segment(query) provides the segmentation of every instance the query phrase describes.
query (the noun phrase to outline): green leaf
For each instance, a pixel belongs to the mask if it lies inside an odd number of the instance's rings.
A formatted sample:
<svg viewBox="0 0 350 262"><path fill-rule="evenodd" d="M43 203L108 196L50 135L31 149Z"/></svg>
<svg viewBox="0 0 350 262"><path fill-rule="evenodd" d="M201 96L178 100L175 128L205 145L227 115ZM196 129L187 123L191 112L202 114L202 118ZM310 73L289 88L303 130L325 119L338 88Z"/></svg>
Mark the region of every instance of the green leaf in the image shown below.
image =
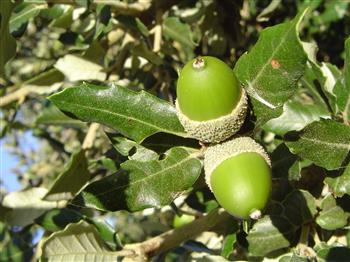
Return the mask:
<svg viewBox="0 0 350 262"><path fill-rule="evenodd" d="M316 219L316 223L321 227L324 229L329 230L333 230L344 227L346 224L347 226L347 220L349 216L344 211L340 206L337 206L337 204L333 196L331 195L327 195L323 200L321 206L321 211Z"/></svg>
<svg viewBox="0 0 350 262"><path fill-rule="evenodd" d="M66 200L73 198L78 191L88 182L90 178L90 174L88 170L88 162L85 156L85 152L84 149L72 154L70 161L63 172L59 175L43 199L51 201Z"/></svg>
<svg viewBox="0 0 350 262"><path fill-rule="evenodd" d="M336 177L326 177L325 179L325 183L329 185L331 189L333 194L337 197L341 197L345 194L346 194L350 195L350 164L349 163L342 174Z"/></svg>
<svg viewBox="0 0 350 262"><path fill-rule="evenodd" d="M298 30L299 24L305 13L305 9L291 21L265 29L262 31L258 41L250 51L239 58L234 69L236 75L247 91L252 101L254 113L256 114L258 125L261 125L270 119L275 118L281 114L283 105L295 92L297 80L303 75L306 61L306 55L298 36Z"/></svg>
<svg viewBox="0 0 350 262"><path fill-rule="evenodd" d="M221 252L221 256L228 259L233 252L234 250L234 244L235 244L237 239L236 238L236 233L233 233L226 236L223 242L223 246Z"/></svg>
<svg viewBox="0 0 350 262"><path fill-rule="evenodd" d="M14 13L11 17L9 25L10 27L10 31L11 33L15 31L20 28L21 25L27 22L32 18L36 17L40 12L40 10L46 9L47 8L47 4L36 5L34 4L25 4L25 3L18 7L23 8L18 13Z"/></svg>
<svg viewBox="0 0 350 262"><path fill-rule="evenodd" d="M274 133L279 135L283 135L290 131L300 131L309 124L322 118L330 118L329 112L322 107L317 105L305 105L305 101L304 103L297 101L292 100L284 104L283 109L283 113L277 118L272 119L265 123L266 124L262 127L266 130Z"/></svg>
<svg viewBox="0 0 350 262"><path fill-rule="evenodd" d="M54 233L43 243L42 250L42 259L45 261L114 261L118 260L118 256L113 252L111 252L103 242L94 226L90 225L83 221L75 224L70 224L62 231ZM120 260L123 257L119 257Z"/></svg>
<svg viewBox="0 0 350 262"><path fill-rule="evenodd" d="M119 238L114 229L102 219L95 218L93 219L87 217L83 218L89 223L95 226L95 227L98 231L100 236L105 242L108 246L114 250L118 249L117 248L121 249L122 247L119 242Z"/></svg>
<svg viewBox="0 0 350 262"><path fill-rule="evenodd" d="M311 260L307 257L304 257L300 256L295 253L294 253L290 255L284 255L277 261L280 262L308 262Z"/></svg>
<svg viewBox="0 0 350 262"><path fill-rule="evenodd" d="M317 165L325 168L329 170L337 169L345 164L343 162L346 158L350 149L350 127L337 122L333 120L324 120L312 123L304 129L298 136L297 140L290 141L286 143L292 153L296 154L301 157L311 160Z"/></svg>
<svg viewBox="0 0 350 262"><path fill-rule="evenodd" d="M284 211L285 215L291 223L297 226L300 226L313 220L313 219L317 212L315 200L313 196L307 191L301 190L295 190L289 194L283 201Z"/></svg>
<svg viewBox="0 0 350 262"><path fill-rule="evenodd" d="M46 125L54 125L72 127L81 128L86 127L86 124L76 119L71 118L66 115L60 111L57 107L51 105L48 107L43 109L42 111L36 119L35 122L38 126L39 124Z"/></svg>
<svg viewBox="0 0 350 262"><path fill-rule="evenodd" d="M14 38L12 36L9 31L9 24L11 13L13 9L14 5L11 1L0 1L0 14L1 18L0 23L0 76L4 78L5 74L5 66L8 61L15 55L16 51L16 42Z"/></svg>
<svg viewBox="0 0 350 262"><path fill-rule="evenodd" d="M56 27L66 29L70 28L73 22L73 11L74 9L75 8L66 6L66 7L63 14L51 22L50 27Z"/></svg>
<svg viewBox="0 0 350 262"><path fill-rule="evenodd" d="M112 211L123 210L136 211L151 207L160 207L169 204L184 191L190 188L198 178L202 169L201 162L196 158L195 153L190 153L187 149L178 147L171 149L165 153L165 159L146 162L131 160L126 161L121 165L122 170L116 174L104 178L88 185L73 201L74 205L91 207L101 210Z"/></svg>
<svg viewBox="0 0 350 262"><path fill-rule="evenodd" d="M178 17L168 17L164 20L163 25L163 33L165 37L169 38L178 42L185 46L192 48L194 48L195 44L192 39L193 39L192 33L191 29L189 25L181 22Z"/></svg>
<svg viewBox="0 0 350 262"><path fill-rule="evenodd" d="M113 85L109 87L105 86L98 86L90 84L83 84L76 87L67 89L54 95L49 98L56 106L62 110L70 113L80 120L104 124L113 128L125 136L134 140L140 142L147 137L158 132L163 132L185 137L186 135L177 117L175 108L168 103L144 91L136 92L123 87Z"/></svg>
<svg viewBox="0 0 350 262"><path fill-rule="evenodd" d="M265 216L257 221L249 232L247 238L249 245L249 250L252 254L256 256L264 256L273 251L286 247L290 246L291 241L293 240L296 229L285 218L278 216Z"/></svg>
<svg viewBox="0 0 350 262"><path fill-rule="evenodd" d="M350 124L350 36L345 42L345 62L343 79L338 81L338 83L336 84L334 92L335 92L337 100L337 104L339 108L342 112L344 121L346 121Z"/></svg>
<svg viewBox="0 0 350 262"><path fill-rule="evenodd" d="M46 201L41 199L46 195L47 191L45 188L34 187L29 189L21 191L11 193L5 196L2 202L3 206L10 209L4 215L7 222L12 225L25 226L31 224L33 220L41 215L45 212L51 209L65 206L67 201Z"/></svg>

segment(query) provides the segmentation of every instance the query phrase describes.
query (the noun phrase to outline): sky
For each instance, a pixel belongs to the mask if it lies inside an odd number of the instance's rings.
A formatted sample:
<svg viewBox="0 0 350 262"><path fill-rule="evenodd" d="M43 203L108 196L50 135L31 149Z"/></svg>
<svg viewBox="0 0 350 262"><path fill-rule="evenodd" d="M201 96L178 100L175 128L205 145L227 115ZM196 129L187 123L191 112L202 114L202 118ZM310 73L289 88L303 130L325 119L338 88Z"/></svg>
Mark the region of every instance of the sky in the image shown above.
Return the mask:
<svg viewBox="0 0 350 262"><path fill-rule="evenodd" d="M9 153L5 145L6 137L0 140L0 179L5 183L1 186L4 186L7 192L12 192L17 191L21 189L21 184L17 181L17 176L10 170L14 168L18 165L19 159L15 156ZM27 131L21 138L19 142L20 145L25 151L30 150L35 148L38 143L37 139L32 136L31 132Z"/></svg>

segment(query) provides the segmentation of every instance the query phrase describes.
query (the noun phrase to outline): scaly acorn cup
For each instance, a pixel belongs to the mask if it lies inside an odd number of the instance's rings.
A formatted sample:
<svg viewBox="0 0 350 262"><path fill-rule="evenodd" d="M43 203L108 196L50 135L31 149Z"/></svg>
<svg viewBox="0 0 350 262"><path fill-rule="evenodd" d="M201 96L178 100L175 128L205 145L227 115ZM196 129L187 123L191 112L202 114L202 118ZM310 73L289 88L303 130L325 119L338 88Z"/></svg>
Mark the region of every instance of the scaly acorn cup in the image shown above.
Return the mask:
<svg viewBox="0 0 350 262"><path fill-rule="evenodd" d="M240 85L231 68L222 61L214 57L205 56L194 59L187 63L181 71L177 83L177 93L176 108L179 119L184 128L189 135L201 141L209 143L213 142L217 143L225 140L237 132L244 122L247 110L247 96L245 91Z"/></svg>
<svg viewBox="0 0 350 262"><path fill-rule="evenodd" d="M260 218L262 209L264 208L268 201L271 189L271 163L269 158L262 146L257 143L252 139L248 137L241 137L226 142L208 147L205 153L204 162L205 176L207 184L215 196L219 204L231 214L234 216L245 219L249 218L256 219Z"/></svg>

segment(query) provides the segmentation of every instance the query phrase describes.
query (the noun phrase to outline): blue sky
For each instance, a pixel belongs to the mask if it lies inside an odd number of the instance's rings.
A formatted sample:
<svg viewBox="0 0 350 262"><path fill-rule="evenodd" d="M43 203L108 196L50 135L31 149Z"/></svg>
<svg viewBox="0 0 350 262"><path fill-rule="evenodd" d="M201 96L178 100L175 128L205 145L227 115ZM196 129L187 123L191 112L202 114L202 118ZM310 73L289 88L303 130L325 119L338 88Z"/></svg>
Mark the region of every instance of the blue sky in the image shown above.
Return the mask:
<svg viewBox="0 0 350 262"><path fill-rule="evenodd" d="M12 192L21 189L21 184L18 182L17 177L11 170L18 165L19 159L15 156L9 153L6 147L4 146L6 141L6 137L0 140L0 177L4 184L1 186L4 186L7 192ZM22 149L26 151L36 149L38 142L36 138L32 136L31 132L27 132L20 138L19 144Z"/></svg>

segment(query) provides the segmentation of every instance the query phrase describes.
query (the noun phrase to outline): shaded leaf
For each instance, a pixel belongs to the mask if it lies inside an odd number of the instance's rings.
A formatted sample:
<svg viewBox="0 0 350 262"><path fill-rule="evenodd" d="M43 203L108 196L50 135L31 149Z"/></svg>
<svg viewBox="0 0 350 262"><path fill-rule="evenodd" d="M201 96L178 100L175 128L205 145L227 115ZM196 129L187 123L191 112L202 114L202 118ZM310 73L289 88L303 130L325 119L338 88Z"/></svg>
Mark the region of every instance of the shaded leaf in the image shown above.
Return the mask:
<svg viewBox="0 0 350 262"><path fill-rule="evenodd" d="M44 188L34 187L23 191L14 192L9 194L4 197L2 204L5 208L10 208L11 210L6 212L4 216L7 222L12 225L26 226L32 223L34 219L38 217L47 211L54 208L61 207L65 206L66 201L48 201L42 200L42 196L43 198L48 191Z"/></svg>
<svg viewBox="0 0 350 262"><path fill-rule="evenodd" d="M77 222L81 220L82 219L82 215L75 211L71 209L65 208L61 209L54 209L47 212L35 219L35 223L39 225L45 229L45 230L53 232L61 230L68 225L68 224Z"/></svg>
<svg viewBox="0 0 350 262"><path fill-rule="evenodd" d="M73 198L78 191L88 182L90 178L90 174L88 170L88 162L85 156L85 152L84 149L72 154L70 161L63 172L59 175L43 199L51 201L66 200Z"/></svg>
<svg viewBox="0 0 350 262"><path fill-rule="evenodd" d="M297 226L300 226L313 220L313 219L317 212L315 200L313 196L307 191L301 190L296 190L287 195L283 202L284 210L285 215L291 223Z"/></svg>
<svg viewBox="0 0 350 262"><path fill-rule="evenodd" d="M281 3L281 0L272 0L268 6L264 8L256 18L258 22L268 21L270 16L272 15L274 11L278 8Z"/></svg>
<svg viewBox="0 0 350 262"><path fill-rule="evenodd" d="M42 111L36 119L35 122L38 126L38 124L47 125L53 125L74 127L81 128L86 127L86 124L76 119L71 118L66 115L60 111L57 107L56 107L52 105L48 107L42 110Z"/></svg>
<svg viewBox="0 0 350 262"><path fill-rule="evenodd" d="M350 165L347 165L347 166L344 171L341 175L333 178L334 177L326 177L325 179L325 183L327 183L330 187L332 191L333 194L337 197L341 197L345 194L346 194L350 195Z"/></svg>
<svg viewBox="0 0 350 262"><path fill-rule="evenodd" d="M336 246L338 247L326 247L321 249L317 251L317 255L318 261L323 262L333 261L336 262L347 262L349 261L350 253L350 248L346 247Z"/></svg>
<svg viewBox="0 0 350 262"><path fill-rule="evenodd" d="M177 117L175 108L168 103L143 91L139 92L135 92L123 87L113 85L109 87L89 84L83 84L73 88L68 88L63 91L53 95L49 98L58 108L69 113L79 119L85 121L102 123L113 128L125 136L134 140L140 142L147 137L158 132L164 132L182 136L186 136L180 123Z"/></svg>
<svg viewBox="0 0 350 262"><path fill-rule="evenodd" d="M158 66L162 64L163 62L162 58L159 56L154 52L150 50L144 42L141 42L141 43L132 48L131 51L133 54L144 58L148 60L150 62Z"/></svg>
<svg viewBox="0 0 350 262"><path fill-rule="evenodd" d="M337 122L333 120L324 120L315 122L306 127L300 134L297 140L286 142L291 152L303 158L309 159L319 166L323 167L329 170L336 169L342 166L344 161L348 155L350 150L350 127Z"/></svg>
<svg viewBox="0 0 350 262"><path fill-rule="evenodd" d="M274 177L288 177L289 171L289 170L292 166L298 159L298 157L292 154L286 146L285 144L281 144L271 153L272 170Z"/></svg>
<svg viewBox="0 0 350 262"><path fill-rule="evenodd" d="M94 226L90 225L83 221L75 224L70 224L62 231L54 233L43 243L42 250L42 259L52 261L52 260L57 261L116 261L119 257L109 250L103 242Z"/></svg>
<svg viewBox="0 0 350 262"><path fill-rule="evenodd" d="M128 156L130 160L142 161L146 161L157 160L158 158L159 157L157 153L140 145L137 143L122 136L118 135L109 134L108 136L112 142L113 146L118 152L124 156ZM135 149L136 152L130 152Z"/></svg>
<svg viewBox="0 0 350 262"><path fill-rule="evenodd" d="M165 36L182 44L189 47L194 48L195 44L192 39L192 33L189 25L181 22L178 17L168 17L164 20L163 25L163 32L164 36Z"/></svg>
<svg viewBox="0 0 350 262"><path fill-rule="evenodd" d="M281 114L283 104L292 96L295 91L297 80L302 76L306 61L306 56L297 33L299 24L305 13L305 10L291 21L265 29L262 31L258 41L251 51L241 56L237 62L234 70L239 80L243 84L252 100L253 110L257 117L257 122L261 125L270 119L275 118Z"/></svg>
<svg viewBox="0 0 350 262"><path fill-rule="evenodd" d="M61 72L54 68L47 71L43 72L32 78L24 82L22 86L27 89L31 92L36 93L41 95L45 94L49 94L59 89L62 85L64 80L64 76Z"/></svg>
<svg viewBox="0 0 350 262"><path fill-rule="evenodd" d="M348 39L345 42L345 62L343 79L339 80L336 85L334 91L336 95L337 100L337 104L339 108L342 112L343 114L343 119L350 123L350 38L346 38Z"/></svg>
<svg viewBox="0 0 350 262"><path fill-rule="evenodd" d="M31 244L32 238L30 232L20 233L15 232L11 232L9 228L5 224L0 222L0 239L1 243L0 262L7 262L9 261L14 262L31 261L33 254L33 248Z"/></svg>
<svg viewBox="0 0 350 262"><path fill-rule="evenodd" d="M285 218L278 216L265 216L257 221L249 232L247 238L249 245L249 250L253 255L260 256L264 256L272 251L287 247L290 245L291 241L294 237L295 232L295 228Z"/></svg>
<svg viewBox="0 0 350 262"><path fill-rule="evenodd" d="M327 195L323 200L321 206L321 211L316 219L316 223L321 227L324 229L329 230L333 230L344 227L347 223L348 216L340 206L337 206L337 204L335 200L332 195Z"/></svg>
<svg viewBox="0 0 350 262"><path fill-rule="evenodd" d="M4 77L5 71L5 66L8 61L15 55L16 51L16 42L14 38L12 36L9 31L9 24L11 13L13 9L14 5L11 1L0 1L0 14L1 18L0 23L0 71L0 77Z"/></svg>
<svg viewBox="0 0 350 262"><path fill-rule="evenodd" d="M124 162L121 166L122 170L116 174L104 178L88 185L73 201L74 205L91 207L101 210L112 211L123 210L136 211L151 207L160 207L169 204L184 191L190 188L194 183L198 177L202 169L200 161L192 154L187 149L178 147L171 149L165 153L165 159L146 162L131 160Z"/></svg>

